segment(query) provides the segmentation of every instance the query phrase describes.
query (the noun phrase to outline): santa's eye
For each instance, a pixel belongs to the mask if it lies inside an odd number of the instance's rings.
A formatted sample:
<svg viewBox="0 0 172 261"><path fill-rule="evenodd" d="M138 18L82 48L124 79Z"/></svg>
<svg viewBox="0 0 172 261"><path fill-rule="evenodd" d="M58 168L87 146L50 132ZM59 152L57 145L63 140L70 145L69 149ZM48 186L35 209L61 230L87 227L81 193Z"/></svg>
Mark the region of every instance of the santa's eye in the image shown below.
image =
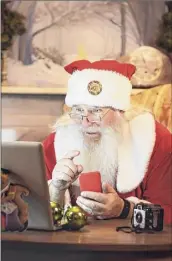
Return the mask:
<svg viewBox="0 0 172 261"><path fill-rule="evenodd" d="M94 113L102 113L102 109L98 108L93 109L91 112Z"/></svg>
<svg viewBox="0 0 172 261"><path fill-rule="evenodd" d="M75 108L75 111L78 113L83 113L85 111L81 108Z"/></svg>

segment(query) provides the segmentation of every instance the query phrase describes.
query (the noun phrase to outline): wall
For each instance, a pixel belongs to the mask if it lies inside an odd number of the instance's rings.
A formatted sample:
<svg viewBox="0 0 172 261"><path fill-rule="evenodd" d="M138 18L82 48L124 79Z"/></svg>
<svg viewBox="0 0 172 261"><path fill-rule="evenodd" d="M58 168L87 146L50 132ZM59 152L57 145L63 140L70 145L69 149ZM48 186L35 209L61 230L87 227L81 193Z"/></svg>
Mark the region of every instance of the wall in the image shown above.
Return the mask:
<svg viewBox="0 0 172 261"><path fill-rule="evenodd" d="M38 141L42 141L51 131L51 126L55 121L57 117L61 115L64 102L64 95L7 95L3 94L2 97L2 139L15 140L15 139L20 140Z"/></svg>

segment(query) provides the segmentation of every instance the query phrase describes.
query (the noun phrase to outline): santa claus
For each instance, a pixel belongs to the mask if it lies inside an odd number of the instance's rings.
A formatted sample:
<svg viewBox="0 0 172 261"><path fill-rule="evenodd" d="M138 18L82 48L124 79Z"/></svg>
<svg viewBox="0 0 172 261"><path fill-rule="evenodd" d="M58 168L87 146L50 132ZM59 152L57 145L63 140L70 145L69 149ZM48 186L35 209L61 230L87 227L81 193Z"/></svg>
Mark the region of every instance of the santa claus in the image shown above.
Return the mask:
<svg viewBox="0 0 172 261"><path fill-rule="evenodd" d="M130 98L132 87L130 80L136 69L132 64L125 64L110 60L97 61L92 63L86 60L80 60L67 65L64 69L71 75L68 84L68 89L65 101L67 106L71 108L70 112L65 114L56 122L54 130L43 143L47 170L47 175L50 195L50 199L63 205L68 203L77 204L88 213L98 218L132 218L134 204L140 202L146 202L155 204L159 204L164 208L165 214L165 223L172 223L172 173L171 164L172 160L171 135L169 131L154 119L153 115L149 112L142 109L130 107ZM78 176L85 172L90 172L98 170L101 174L103 193L98 192L80 191Z"/></svg>

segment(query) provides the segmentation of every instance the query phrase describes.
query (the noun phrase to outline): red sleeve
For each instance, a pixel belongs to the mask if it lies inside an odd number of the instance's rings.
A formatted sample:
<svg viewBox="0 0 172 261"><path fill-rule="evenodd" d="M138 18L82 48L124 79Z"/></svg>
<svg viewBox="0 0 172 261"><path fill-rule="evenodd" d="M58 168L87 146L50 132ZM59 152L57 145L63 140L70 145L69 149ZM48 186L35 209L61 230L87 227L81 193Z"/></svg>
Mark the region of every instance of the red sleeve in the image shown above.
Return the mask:
<svg viewBox="0 0 172 261"><path fill-rule="evenodd" d="M54 141L55 133L51 133L43 142L44 159L45 159L46 170L47 180L51 179L52 177L52 172L55 166L56 162L55 152L54 147Z"/></svg>
<svg viewBox="0 0 172 261"><path fill-rule="evenodd" d="M172 134L164 127L158 123L156 125L156 141L153 153L150 161L148 170L147 174L145 178L145 187L143 195L143 198L155 204L160 204L164 209L164 220L166 224L172 224Z"/></svg>

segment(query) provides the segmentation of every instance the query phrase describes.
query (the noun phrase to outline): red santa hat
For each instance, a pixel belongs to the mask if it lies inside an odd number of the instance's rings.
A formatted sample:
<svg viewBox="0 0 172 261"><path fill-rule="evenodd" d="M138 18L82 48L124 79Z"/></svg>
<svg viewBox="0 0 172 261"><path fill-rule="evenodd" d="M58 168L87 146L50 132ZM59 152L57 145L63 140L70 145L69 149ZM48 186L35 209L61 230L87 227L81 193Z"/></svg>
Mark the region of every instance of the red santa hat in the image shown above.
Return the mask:
<svg viewBox="0 0 172 261"><path fill-rule="evenodd" d="M130 81L131 76L133 75L136 69L134 65L124 63L120 63L114 60L102 60L91 63L90 61L86 60L78 60L64 67L66 71L71 74L68 83L68 89L67 94L65 100L66 105L70 107L81 104L93 106L107 107L111 107L117 109L125 111L130 107L130 97L132 89L132 85Z"/></svg>

